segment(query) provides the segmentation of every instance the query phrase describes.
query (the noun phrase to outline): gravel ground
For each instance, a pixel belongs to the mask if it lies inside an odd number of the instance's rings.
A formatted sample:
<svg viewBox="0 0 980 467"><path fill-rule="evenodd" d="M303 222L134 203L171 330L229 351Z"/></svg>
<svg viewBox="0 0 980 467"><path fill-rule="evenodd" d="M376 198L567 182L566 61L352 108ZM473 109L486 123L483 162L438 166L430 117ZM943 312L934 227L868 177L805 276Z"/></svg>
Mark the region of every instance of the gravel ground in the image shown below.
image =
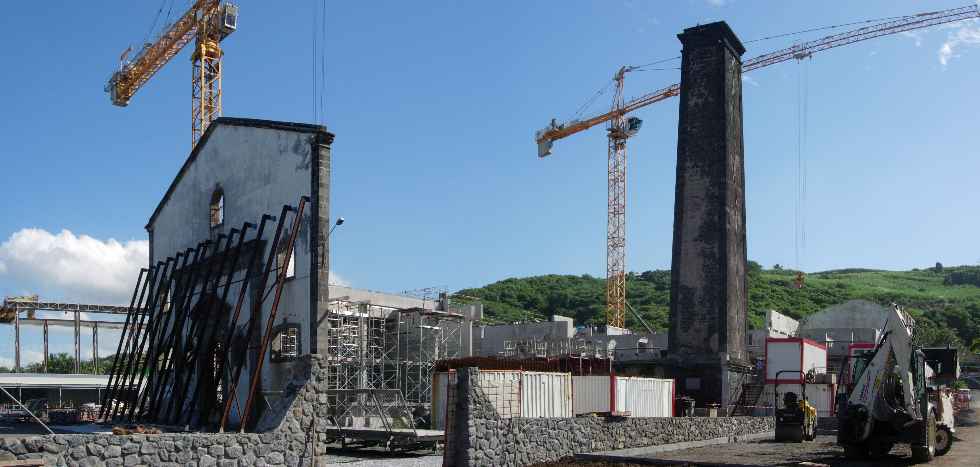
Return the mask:
<svg viewBox="0 0 980 467"><path fill-rule="evenodd" d="M318 465L323 466L341 465L347 467L382 467L386 466L409 467L430 467L441 466L443 458L441 452L437 453L419 451L406 453L390 452L380 449L366 448L368 449L350 450L332 449L325 455L317 457Z"/></svg>
<svg viewBox="0 0 980 467"><path fill-rule="evenodd" d="M840 467L898 466L911 464L910 451L907 445L897 445L887 457L873 461L850 461L844 458L843 449L836 445L836 435L832 432L822 432L814 442L798 443L777 443L771 440L743 443L737 443L658 453L646 454L631 452L629 457L613 458L606 462L564 460L560 462L539 465L540 467L564 465L595 467L629 467L643 465L693 466L817 466ZM953 447L947 455L938 457L927 465L931 467L980 467L980 426L976 417L980 409L980 390L974 390L973 411L957 422L957 430Z"/></svg>

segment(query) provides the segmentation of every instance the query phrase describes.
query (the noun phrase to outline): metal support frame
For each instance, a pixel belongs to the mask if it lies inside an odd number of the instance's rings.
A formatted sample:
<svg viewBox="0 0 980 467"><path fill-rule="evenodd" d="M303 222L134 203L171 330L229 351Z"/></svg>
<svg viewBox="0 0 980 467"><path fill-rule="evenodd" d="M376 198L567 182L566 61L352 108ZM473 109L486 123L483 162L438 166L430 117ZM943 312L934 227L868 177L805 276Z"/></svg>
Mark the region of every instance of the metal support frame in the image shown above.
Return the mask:
<svg viewBox="0 0 980 467"><path fill-rule="evenodd" d="M217 387L211 388L203 384L202 377L207 373L212 379L212 383L216 386L220 384L220 374L214 374L219 353L226 351L217 346L215 340L217 331L228 317L223 308L227 306L227 301L235 272L238 268L238 261L244 245L244 240L247 230L256 226L250 223L245 223L242 228L237 247L232 256L224 289L219 300L205 307L205 315L198 317L203 325L201 329L201 344L196 352L190 368L199 370L196 375L188 373L187 378L196 376L197 380L193 387L192 397L188 405L188 409L185 413L187 423L191 423L195 414L192 408L197 407L197 415L200 423L207 423L207 415L216 402ZM225 264L223 263L215 282L214 289L216 294L220 284L221 272ZM183 396L186 397L187 391L192 385L187 384ZM181 405L184 400L178 400Z"/></svg>
<svg viewBox="0 0 980 467"><path fill-rule="evenodd" d="M179 263L180 253L175 257L169 257L162 265L162 271L152 285L147 300L146 312L142 317L133 339L123 376L123 388L128 388L123 403L114 407L111 415L113 419L127 412L127 408L135 401L134 391L139 391L139 385L135 385L137 372L142 373L142 354L145 347L147 336L152 334L152 325L156 323L155 309L161 295L161 291L168 286L172 270L171 266Z"/></svg>
<svg viewBox="0 0 980 467"><path fill-rule="evenodd" d="M192 264L187 279L182 287L176 300L177 305L173 308L174 322L160 352L164 360L159 363L161 370L159 378L152 386L151 390L147 392L150 396L148 415L152 417L159 417L159 403L164 393L164 389L171 373L173 364L176 359L176 345L184 325L190 304L193 298L195 287L195 280L200 273L202 263L208 260L208 251L211 245L211 241L207 240L198 244L198 250L195 260ZM216 250L220 248L220 241L216 246Z"/></svg>
<svg viewBox="0 0 980 467"><path fill-rule="evenodd" d="M278 218L272 216L269 220L278 221L275 233L272 241L268 246L269 253L262 276L254 290L254 294L257 300L252 305L252 315L249 320L244 341L246 347L250 345L256 331L261 311L261 298L275 262L276 254L287 214L295 209L289 205L284 205ZM237 392L243 370L248 361L247 356L243 354L236 365L230 371L230 380L228 384L228 392L225 398L223 412L219 426L222 432L226 427L233 402L237 404ZM259 257L261 251L258 247L253 261Z"/></svg>
<svg viewBox="0 0 980 467"><path fill-rule="evenodd" d="M128 348L130 340L135 331L130 331L130 327L131 323L135 323L133 310L135 306L138 306L137 295L139 295L139 300L141 303L148 283L152 282L155 269L141 268L126 317L117 347L105 392L105 397L101 399L102 401L99 418L104 418L108 407L109 396L113 393L114 382L119 379L117 372L120 368L119 364L121 360L124 346ZM47 359L47 327L45 324L45 362Z"/></svg>
<svg viewBox="0 0 980 467"><path fill-rule="evenodd" d="M233 339L241 312L242 306L248 290L248 283L254 269L259 266L258 261L262 254L261 243L267 222L277 220L272 216L267 214L262 216L254 241L253 253L248 263L244 280L240 288L234 311L226 326L225 337L222 347L223 351L221 357L217 363L215 372L220 378L223 399L228 400L227 390L232 386L226 373L227 361L232 351ZM222 432L226 421L224 411L222 406L221 422L219 426ZM246 360L243 354L240 359Z"/></svg>
<svg viewBox="0 0 980 467"><path fill-rule="evenodd" d="M266 321L266 330L263 336L259 351L256 370L253 374L244 410L242 414L241 430L246 427L256 391L261 382L261 372L270 340L271 341L273 329L287 273L287 267L282 267L277 273L277 279L275 289L275 295L270 314ZM302 225L303 213L306 205L310 200L309 196L304 196L300 199L284 254L284 258L290 258L293 253L295 243Z"/></svg>

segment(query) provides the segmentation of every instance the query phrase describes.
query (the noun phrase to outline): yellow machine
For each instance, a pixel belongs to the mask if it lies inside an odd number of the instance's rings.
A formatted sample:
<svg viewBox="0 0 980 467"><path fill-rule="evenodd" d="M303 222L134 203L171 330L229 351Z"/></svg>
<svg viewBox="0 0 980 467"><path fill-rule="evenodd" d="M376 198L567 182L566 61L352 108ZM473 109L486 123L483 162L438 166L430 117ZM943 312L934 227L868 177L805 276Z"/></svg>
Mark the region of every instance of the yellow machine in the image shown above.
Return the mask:
<svg viewBox="0 0 980 467"><path fill-rule="evenodd" d="M783 394L782 406L779 402L779 383L775 384L774 388L775 426L775 442L799 442L816 439L817 412L815 407L809 403L806 397L806 384L813 381L813 372L807 372L801 380L801 388L802 398L794 392L788 391ZM782 373L801 373L796 370L785 370L777 372L776 378L778 382Z"/></svg>

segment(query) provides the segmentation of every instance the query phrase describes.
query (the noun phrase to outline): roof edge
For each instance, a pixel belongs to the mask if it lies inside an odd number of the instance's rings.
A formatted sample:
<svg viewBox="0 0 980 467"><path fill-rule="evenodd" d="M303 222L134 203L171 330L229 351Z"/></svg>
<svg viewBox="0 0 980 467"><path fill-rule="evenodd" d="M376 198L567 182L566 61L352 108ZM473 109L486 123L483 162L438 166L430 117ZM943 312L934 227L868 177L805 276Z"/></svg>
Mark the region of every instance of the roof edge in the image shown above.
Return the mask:
<svg viewBox="0 0 980 467"><path fill-rule="evenodd" d="M232 117L218 117L208 127L192 149L188 157L169 186L167 190L150 217L144 228L149 230L159 214L163 206L170 198L178 183L190 166L196 159L201 149L209 139L215 128L220 125L258 128L326 135L328 141L332 141L334 135L326 130L325 125L292 122Z"/></svg>

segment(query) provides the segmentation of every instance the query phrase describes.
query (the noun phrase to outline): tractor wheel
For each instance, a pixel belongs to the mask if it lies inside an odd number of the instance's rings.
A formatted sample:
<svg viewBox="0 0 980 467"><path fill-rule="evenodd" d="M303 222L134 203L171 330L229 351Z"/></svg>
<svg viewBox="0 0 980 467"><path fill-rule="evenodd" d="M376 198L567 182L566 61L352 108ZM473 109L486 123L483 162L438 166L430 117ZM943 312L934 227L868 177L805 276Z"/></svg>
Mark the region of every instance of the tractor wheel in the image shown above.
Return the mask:
<svg viewBox="0 0 980 467"><path fill-rule="evenodd" d="M953 443L953 438L952 434L947 426L943 425L944 426L938 426L936 432L935 451L935 455L940 456L944 455L950 450Z"/></svg>
<svg viewBox="0 0 980 467"><path fill-rule="evenodd" d="M934 458L936 451L936 437L937 427L935 415L930 412L922 428L922 432L919 439L925 441L921 444L917 443L911 445L912 457L914 463L926 463L930 461Z"/></svg>

